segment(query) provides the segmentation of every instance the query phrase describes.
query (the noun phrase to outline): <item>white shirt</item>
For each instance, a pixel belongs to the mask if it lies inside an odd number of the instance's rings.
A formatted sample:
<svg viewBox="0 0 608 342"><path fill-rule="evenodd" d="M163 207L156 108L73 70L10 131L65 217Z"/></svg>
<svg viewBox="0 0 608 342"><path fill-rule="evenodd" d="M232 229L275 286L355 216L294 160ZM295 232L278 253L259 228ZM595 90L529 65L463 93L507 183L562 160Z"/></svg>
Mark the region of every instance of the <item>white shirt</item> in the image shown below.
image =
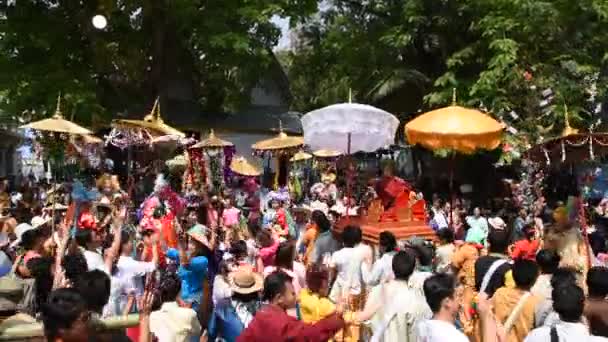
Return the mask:
<svg viewBox="0 0 608 342"><path fill-rule="evenodd" d="M214 304L217 304L218 301L232 297L232 291L229 283L226 282L223 275L217 274L214 279L212 298Z"/></svg>
<svg viewBox="0 0 608 342"><path fill-rule="evenodd" d="M437 272L441 272L448 273L450 269L452 257L455 251L455 247L452 243L440 246L436 250L436 266Z"/></svg>
<svg viewBox="0 0 608 342"><path fill-rule="evenodd" d="M139 295L143 294L143 284L142 277L156 269L156 264L152 262L146 262L138 261L129 256L120 256L116 265L116 272L111 275L111 283L110 296L108 302L104 308L104 317L122 315L124 309L127 303L129 294Z"/></svg>
<svg viewBox="0 0 608 342"><path fill-rule="evenodd" d="M107 270L103 257L100 253L95 252L87 250L84 250L83 254L85 258L87 263L88 271L99 270L104 272L109 275L109 270Z"/></svg>
<svg viewBox="0 0 608 342"><path fill-rule="evenodd" d="M362 271L362 276L363 280L367 285L371 286L375 286L381 283L387 282L394 279L394 274L392 268L392 261L394 256L397 252L391 251L383 254L381 258L375 261L372 267L365 262L361 263Z"/></svg>
<svg viewBox="0 0 608 342"><path fill-rule="evenodd" d="M198 337L201 332L201 327L195 311L189 308L182 308L178 306L176 302L167 302L162 305L160 310L152 312L150 316L150 330L158 339L158 341L184 342L191 341L193 337Z"/></svg>
<svg viewBox="0 0 608 342"><path fill-rule="evenodd" d="M594 336L590 335L588 328L582 323L571 323L561 322L555 325L558 334L559 342L593 342L608 341L608 338ZM525 339L524 342L544 342L551 341L550 335L551 327L547 327L545 326L532 330Z"/></svg>
<svg viewBox="0 0 608 342"><path fill-rule="evenodd" d="M387 342L418 341L416 325L420 322L432 318L432 313L423 294L412 288L406 281L398 280L394 280L388 283L382 284L373 288L370 293L366 305L365 312L369 307L378 309L370 321L374 335L378 337L378 342ZM409 339L406 339L406 332Z"/></svg>
<svg viewBox="0 0 608 342"><path fill-rule="evenodd" d="M139 261L130 256L120 256L117 263L117 276L126 281L124 282L132 282L137 290L137 294L143 294L143 283L138 281L143 276L156 270L156 264L153 262L149 262Z"/></svg>
<svg viewBox="0 0 608 342"><path fill-rule="evenodd" d="M369 253L369 246L361 244L354 247L346 247L339 250L331 256L330 265L331 268L336 268L337 272L336 280L332 288L329 299L336 300L343 294L348 293L348 294L357 295L361 293L361 284L362 280L361 265L366 254Z"/></svg>
<svg viewBox="0 0 608 342"><path fill-rule="evenodd" d="M440 320L431 319L419 323L417 326L418 342L468 342L469 338L456 328L453 324Z"/></svg>
<svg viewBox="0 0 608 342"><path fill-rule="evenodd" d="M529 292L544 299L552 299L552 287L550 282L551 280L552 274L542 274L538 276L538 277L534 285Z"/></svg>

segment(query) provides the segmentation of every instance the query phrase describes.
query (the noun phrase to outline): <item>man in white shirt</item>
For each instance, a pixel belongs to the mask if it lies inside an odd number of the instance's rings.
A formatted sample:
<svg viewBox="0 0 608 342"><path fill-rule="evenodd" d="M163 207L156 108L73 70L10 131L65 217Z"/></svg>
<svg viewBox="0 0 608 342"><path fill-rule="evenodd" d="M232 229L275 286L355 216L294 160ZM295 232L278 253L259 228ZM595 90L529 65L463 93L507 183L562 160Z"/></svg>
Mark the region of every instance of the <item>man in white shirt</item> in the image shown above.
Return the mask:
<svg viewBox="0 0 608 342"><path fill-rule="evenodd" d="M418 341L427 342L469 342L468 338L462 332L457 329L454 324L456 316L459 310L459 305L455 297L454 279L451 275L440 273L428 278L424 283L424 292L427 302L433 313L433 319L420 322L417 326Z"/></svg>
<svg viewBox="0 0 608 342"><path fill-rule="evenodd" d="M336 302L345 295L357 296L361 294L362 285L361 287L362 279L361 266L366 255L370 254L369 246L361 244L362 238L362 232L360 228L355 226L347 226L342 234L344 247L331 256L330 264L330 268L336 272L336 279L330 293L330 299Z"/></svg>
<svg viewBox="0 0 608 342"><path fill-rule="evenodd" d="M371 291L363 311L359 314L358 320L366 322L369 318L373 333L372 341L383 342L418 341L416 326L420 322L432 317L432 313L420 291L413 289L408 283L409 278L413 274L416 262L415 257L401 250L393 258L392 267L395 279L375 287Z"/></svg>
<svg viewBox="0 0 608 342"><path fill-rule="evenodd" d="M179 306L177 302L181 288L181 280L174 274L167 274L161 278L161 281L159 286L160 300L163 303L160 309L151 313L150 318L150 330L159 341L167 341L182 342L199 341L199 337L201 332L201 327L196 313L193 309Z"/></svg>
<svg viewBox="0 0 608 342"><path fill-rule="evenodd" d="M560 286L554 287L552 291L553 305L554 310L558 313L560 320L558 323L552 326L545 326L532 330L523 342L579 342L608 341L608 338L594 336L590 335L588 327L581 321L585 303L585 296L583 290L579 287L573 284L566 284Z"/></svg>

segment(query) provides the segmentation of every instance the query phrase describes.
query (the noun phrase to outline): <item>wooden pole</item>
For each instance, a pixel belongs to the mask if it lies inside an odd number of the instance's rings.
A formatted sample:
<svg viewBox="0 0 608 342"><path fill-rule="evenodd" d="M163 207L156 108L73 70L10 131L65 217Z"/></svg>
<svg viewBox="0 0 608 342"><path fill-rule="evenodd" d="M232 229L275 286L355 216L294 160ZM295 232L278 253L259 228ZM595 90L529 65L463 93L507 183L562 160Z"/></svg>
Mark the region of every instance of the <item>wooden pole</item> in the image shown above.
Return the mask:
<svg viewBox="0 0 608 342"><path fill-rule="evenodd" d="M20 341L33 338L44 338L44 331L42 323L37 322L35 323L29 323L12 325L0 331L0 341ZM139 314L131 314L126 316L117 316L103 319L93 322L95 329L102 331L115 330L131 327L136 327L139 323Z"/></svg>

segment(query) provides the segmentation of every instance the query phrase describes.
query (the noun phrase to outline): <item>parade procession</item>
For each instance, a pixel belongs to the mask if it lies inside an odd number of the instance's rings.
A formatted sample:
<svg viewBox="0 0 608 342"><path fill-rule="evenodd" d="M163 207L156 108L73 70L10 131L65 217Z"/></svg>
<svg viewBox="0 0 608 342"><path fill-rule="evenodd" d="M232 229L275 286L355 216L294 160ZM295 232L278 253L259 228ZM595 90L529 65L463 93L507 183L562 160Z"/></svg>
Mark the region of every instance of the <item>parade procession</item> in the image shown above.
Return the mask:
<svg viewBox="0 0 608 342"><path fill-rule="evenodd" d="M16 0L0 10L0 341L251 342L359 342L559 342L608 341L608 8L604 0L444 1L313 1L63 1Z"/></svg>

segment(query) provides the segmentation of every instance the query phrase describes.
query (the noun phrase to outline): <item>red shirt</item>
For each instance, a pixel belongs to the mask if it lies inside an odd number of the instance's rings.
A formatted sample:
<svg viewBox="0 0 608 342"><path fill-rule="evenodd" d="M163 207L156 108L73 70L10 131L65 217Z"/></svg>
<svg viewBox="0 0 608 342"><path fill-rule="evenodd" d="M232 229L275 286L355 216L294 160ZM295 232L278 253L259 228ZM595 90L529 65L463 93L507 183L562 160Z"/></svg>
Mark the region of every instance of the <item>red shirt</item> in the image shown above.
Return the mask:
<svg viewBox="0 0 608 342"><path fill-rule="evenodd" d="M521 240L515 243L513 251L511 253L511 257L513 260L520 259L524 259L528 260L535 261L536 254L539 248L540 242L539 240L531 240L524 239L526 240Z"/></svg>
<svg viewBox="0 0 608 342"><path fill-rule="evenodd" d="M314 324L308 324L288 315L285 311L278 307L273 305L267 305L257 312L253 320L237 339L236 342L264 342L268 341L279 342L285 341L296 342L319 342L326 341L333 337L337 332L344 327L344 321L337 314L333 314L321 320Z"/></svg>

